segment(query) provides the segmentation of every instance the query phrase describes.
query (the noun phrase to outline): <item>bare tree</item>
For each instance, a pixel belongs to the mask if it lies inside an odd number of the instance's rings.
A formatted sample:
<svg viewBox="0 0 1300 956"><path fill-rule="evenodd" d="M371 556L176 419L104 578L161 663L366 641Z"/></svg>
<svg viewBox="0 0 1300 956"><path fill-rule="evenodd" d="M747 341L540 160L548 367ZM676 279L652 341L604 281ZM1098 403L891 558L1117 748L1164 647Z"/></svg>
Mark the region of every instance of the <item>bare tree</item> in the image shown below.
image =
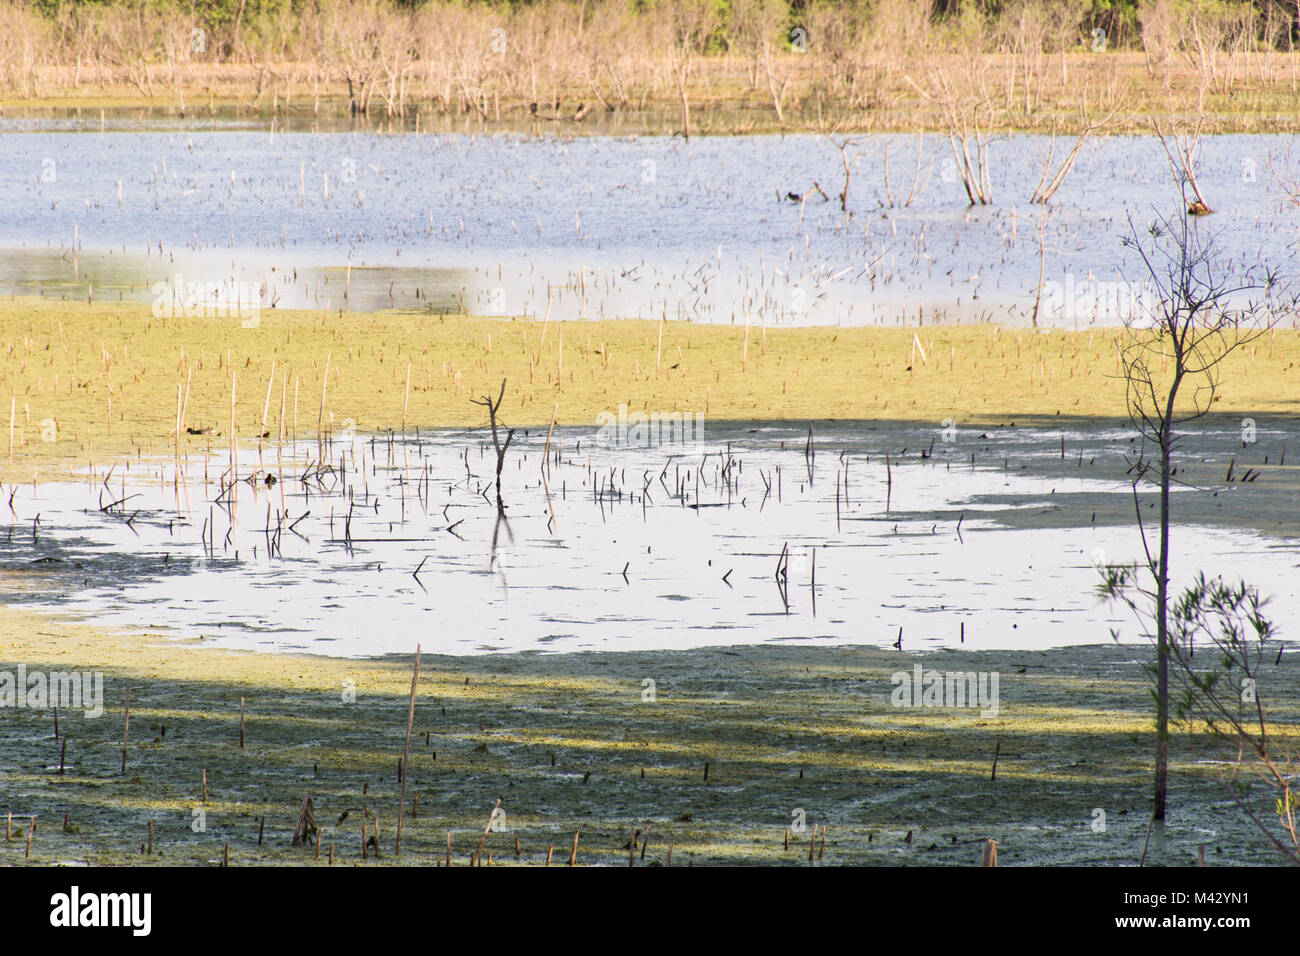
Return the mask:
<svg viewBox="0 0 1300 956"><path fill-rule="evenodd" d="M904 208L910 207L923 192L928 184L933 170L936 155L933 151L927 159L923 157L925 134L918 132L915 136L915 153L912 166L911 185L906 195L896 201L891 188L890 166L893 147L890 138L884 138L882 142L882 175L885 198L877 201L880 205L892 208L900 205Z"/></svg>
<svg viewBox="0 0 1300 956"><path fill-rule="evenodd" d="M696 63L708 37L716 24L716 11L712 6L692 0L674 5L669 15L667 52L669 65L680 101L682 114L682 134L685 139L690 139L690 88L691 78L696 68Z"/></svg>
<svg viewBox="0 0 1300 956"><path fill-rule="evenodd" d="M1291 151L1289 147L1284 161L1278 160L1270 151L1267 162L1270 173L1275 183L1282 192L1288 202L1300 208L1300 177L1291 171ZM1277 166L1280 162L1283 168L1280 172Z"/></svg>
<svg viewBox="0 0 1300 956"><path fill-rule="evenodd" d="M497 456L496 471L496 486L498 509L502 509L501 496L501 477L506 453L514 435L514 429L508 429L504 444L500 440L498 428L498 413L504 398L504 393L507 380L503 380L499 394L495 401L487 394L480 399L470 400L475 404L485 407L488 411L494 447Z"/></svg>
<svg viewBox="0 0 1300 956"><path fill-rule="evenodd" d="M1166 153L1174 178L1184 185L1184 200L1189 189L1194 199L1186 203L1188 215L1208 215L1214 211L1205 200L1195 176L1195 155L1199 144L1204 117L1203 106L1199 110L1192 130L1180 133L1172 129L1167 134L1158 119L1152 118L1152 124Z"/></svg>
<svg viewBox="0 0 1300 956"><path fill-rule="evenodd" d="M1081 116L1080 131L1072 149L1053 175L1051 170L1056 138L1055 121L1047 155L1040 181L1031 198L1031 203L1046 204L1061 186L1070 172L1082 148L1089 137L1105 131L1111 124L1120 107L1116 97L1110 104L1104 105L1101 113L1094 115L1088 107L1088 92L1086 88L1081 96L1080 108Z"/></svg>
<svg viewBox="0 0 1300 956"><path fill-rule="evenodd" d="M992 191L989 176L989 145L992 140L991 128L995 121L995 112L985 75L986 67L971 61L969 83L962 87L955 86L944 69L937 69L931 79L932 93L941 104L943 121L956 166L971 206L992 203Z"/></svg>
<svg viewBox="0 0 1300 956"><path fill-rule="evenodd" d="M336 48L334 55L336 68L348 89L350 115L367 115L374 88L382 69L383 55L381 36L384 21L374 0L349 0L330 9L331 21L329 25Z"/></svg>
<svg viewBox="0 0 1300 956"><path fill-rule="evenodd" d="M1147 636L1155 641L1156 748L1153 819L1162 820L1166 814L1169 730L1170 594L1170 491L1182 427L1210 412L1218 392L1222 364L1230 354L1268 333L1281 314L1276 273L1234 272L1231 266L1223 268L1213 236L1202 234L1198 220L1180 215L1159 218L1146 230L1150 239L1144 240L1130 221L1130 235L1123 240L1139 257L1152 291L1150 305L1130 320L1119 350L1130 418L1143 440L1136 460L1131 461L1135 510L1150 580ZM1155 480L1159 494L1158 540L1154 552L1143 523L1138 487L1145 479ZM1116 585L1117 566L1102 568L1105 586ZM1184 201L1190 186L1184 177L1179 181ZM1156 461L1147 460L1147 444L1155 447Z"/></svg>

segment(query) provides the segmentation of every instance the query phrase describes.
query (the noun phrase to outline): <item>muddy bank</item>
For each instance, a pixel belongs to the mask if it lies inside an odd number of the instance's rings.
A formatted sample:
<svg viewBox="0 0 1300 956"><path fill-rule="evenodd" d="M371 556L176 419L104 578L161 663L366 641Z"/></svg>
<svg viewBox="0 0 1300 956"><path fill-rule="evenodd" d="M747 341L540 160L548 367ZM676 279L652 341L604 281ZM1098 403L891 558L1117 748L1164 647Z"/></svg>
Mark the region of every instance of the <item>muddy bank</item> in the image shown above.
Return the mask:
<svg viewBox="0 0 1300 956"><path fill-rule="evenodd" d="M649 829L644 865L674 864L807 864L812 824L827 827L820 864L974 865L982 838L997 838L1002 864L1135 864L1141 856L1149 812L1151 722L1140 647L1107 646L1046 651L905 653L866 649L771 646L671 652L423 658L417 700L400 863L432 865L444 859L450 830L454 865L467 864L500 797L505 828L487 836L483 862L535 865L566 863L578 830L578 863L625 865L631 829ZM106 713L98 719L60 712L60 733L67 737L65 770L51 712L21 708L0 712L4 766L0 770L0 812L13 813L15 833L36 816L30 863L216 865L228 841L232 865L295 863L349 865L361 864L362 825L379 825L382 864L392 864L411 659L350 660L219 651L152 632L116 633L7 608L0 612L0 668L102 670ZM1203 735L1183 732L1174 740L1170 819L1152 830L1148 862L1185 866L1205 843L1207 864L1272 864L1278 859L1216 781L1224 755ZM998 710L893 707L891 675L914 667L1000 674ZM1298 659L1283 654L1270 707L1278 738L1296 742ZM322 854L289 845L297 808L310 794L322 829ZM124 689L132 694L127 771L121 774ZM0 847L5 863L23 862L26 832ZM240 747L239 699L245 699L245 747ZM153 855L141 855L153 820Z"/></svg>

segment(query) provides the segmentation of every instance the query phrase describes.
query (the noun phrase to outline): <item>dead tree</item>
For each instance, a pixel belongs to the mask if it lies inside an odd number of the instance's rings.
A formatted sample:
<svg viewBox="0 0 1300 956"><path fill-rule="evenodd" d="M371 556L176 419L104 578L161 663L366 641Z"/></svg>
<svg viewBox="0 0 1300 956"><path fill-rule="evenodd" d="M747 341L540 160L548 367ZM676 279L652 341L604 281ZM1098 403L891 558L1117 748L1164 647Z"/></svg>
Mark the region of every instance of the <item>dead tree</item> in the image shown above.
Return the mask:
<svg viewBox="0 0 1300 956"><path fill-rule="evenodd" d="M504 510L501 495L501 477L506 453L514 435L514 429L508 429L504 444L500 441L498 425L498 412L502 403L507 380L503 380L498 397L494 402L488 394L477 400L471 400L473 404L487 408L495 451L497 456L495 482L496 486L498 513Z"/></svg>
<svg viewBox="0 0 1300 956"><path fill-rule="evenodd" d="M937 70L930 81L934 91L931 95L940 102L942 115L954 162L971 206L991 204L992 190L989 175L989 145L993 138L991 131L994 121L994 111L982 68L972 65L967 89L955 88L942 68Z"/></svg>
<svg viewBox="0 0 1300 956"><path fill-rule="evenodd" d="M1203 117L1198 117L1196 124L1191 132L1179 135L1175 132L1166 133L1157 119L1152 120L1156 133L1165 151L1175 180L1185 184L1194 196L1193 201L1187 203L1187 214L1196 216L1211 214L1214 210L1208 206L1196 180L1195 171L1195 152L1199 145Z"/></svg>
<svg viewBox="0 0 1300 956"><path fill-rule="evenodd" d="M506 514L501 492L501 477L506 453L514 435L514 429L508 429L504 443L500 439L498 424L498 413L504 397L507 380L503 380L497 399L493 401L488 394L477 400L470 400L475 404L487 408L495 451L497 456L495 477L496 495L496 515L492 537L489 568L495 565L497 556L499 533L503 524L513 544L513 534L510 528Z"/></svg>
<svg viewBox="0 0 1300 956"><path fill-rule="evenodd" d="M1085 89L1081 104L1082 123L1080 131L1072 149L1053 175L1052 164L1056 135L1056 125L1054 120L1048 154L1039 183L1032 196L1030 202L1036 204L1047 204L1055 193L1061 186L1070 172L1083 146L1089 137L1105 130L1111 123L1119 108L1117 104L1103 112L1099 118L1094 119L1089 110L1087 100L1087 92Z"/></svg>

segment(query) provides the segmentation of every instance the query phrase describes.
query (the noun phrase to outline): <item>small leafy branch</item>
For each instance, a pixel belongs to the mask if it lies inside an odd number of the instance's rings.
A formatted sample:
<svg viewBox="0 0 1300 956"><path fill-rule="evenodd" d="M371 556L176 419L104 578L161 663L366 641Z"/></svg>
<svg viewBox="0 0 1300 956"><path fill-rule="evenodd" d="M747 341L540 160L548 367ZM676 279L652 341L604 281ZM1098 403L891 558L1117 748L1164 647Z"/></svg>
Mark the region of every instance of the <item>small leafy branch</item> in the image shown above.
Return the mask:
<svg viewBox="0 0 1300 956"><path fill-rule="evenodd" d="M1169 674L1173 681L1168 702L1175 720L1189 730L1203 725L1215 741L1237 754L1221 781L1240 808L1285 858L1300 864L1300 835L1297 831L1300 796L1295 789L1298 753L1278 744L1271 734L1261 690L1269 663L1269 643L1277 631L1263 610L1267 602L1255 587L1240 581L1232 585L1201 572L1169 608ZM1153 587L1144 586L1135 566L1112 565L1101 568L1100 596L1127 606L1147 636L1153 636L1157 593ZM1261 778L1273 793L1275 822L1259 810L1258 797L1252 797L1251 775ZM1155 692L1157 668L1154 663L1146 665ZM1198 641L1202 649L1200 666L1195 662ZM1117 641L1120 633L1112 628L1112 635Z"/></svg>

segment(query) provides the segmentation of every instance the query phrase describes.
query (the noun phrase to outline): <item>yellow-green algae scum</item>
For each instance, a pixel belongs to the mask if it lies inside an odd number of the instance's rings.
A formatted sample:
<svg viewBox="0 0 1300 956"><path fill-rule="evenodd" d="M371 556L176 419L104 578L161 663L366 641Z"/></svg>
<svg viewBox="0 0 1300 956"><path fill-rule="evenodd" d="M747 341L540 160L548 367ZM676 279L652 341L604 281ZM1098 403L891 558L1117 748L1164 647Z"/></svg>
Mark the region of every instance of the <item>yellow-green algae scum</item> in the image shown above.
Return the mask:
<svg viewBox="0 0 1300 956"><path fill-rule="evenodd" d="M998 839L1002 863L1137 863L1149 820L1151 734L1144 678L1131 649L1104 646L1066 651L936 653L924 658L927 668L1001 672L999 713L894 708L890 676L919 660L896 651L771 647L651 653L424 657L418 691L401 858L394 855L399 779L411 676L411 658L357 661L217 650L146 633L112 634L12 609L3 614L4 658L49 668L105 670L105 716L58 715L67 746L64 773L52 713L19 708L3 715L3 809L15 817L12 842L0 845L0 861L217 865L228 847L232 865L302 863L348 865L443 863L450 831L453 865L467 865L483 841L481 864L567 865L578 832L578 863L626 865L632 830L649 831L644 865L674 865L717 863L808 865L812 824L827 828L814 847L814 863L974 865L982 838ZM1217 783L1224 755L1202 734L1177 737L1169 820L1154 830L1148 862L1188 864L1203 843L1210 863L1272 863L1278 860ZM310 794L321 829L321 851L290 845L298 807ZM1295 746L1296 701L1270 698L1276 746ZM362 863L363 831L378 823L382 858ZM126 685L132 700L126 774L120 773ZM1300 667L1284 657L1274 685L1294 689ZM482 836L499 797L507 829ZM26 835L34 814L38 823L28 858ZM240 698L245 707L244 746L240 748ZM144 854L151 820L153 854Z"/></svg>
<svg viewBox="0 0 1300 956"><path fill-rule="evenodd" d="M1112 329L1077 332L1010 330L987 326L900 328L765 328L648 321L552 322L416 315L264 311L256 328L244 328L239 318L155 318L146 305L94 305L15 300L0 306L0 441L6 442L0 472L6 484L67 476L71 471L127 458L175 456L179 406L182 455L228 448L233 393L236 432L244 445L262 434L310 439L348 423L358 431L485 424L483 409L470 403L508 381L501 416L512 426L593 426L598 415L626 403L630 410L701 413L709 420L900 420L969 423L1015 417L1126 416L1117 344L1125 333ZM1216 412L1245 415L1294 412L1300 331L1273 332L1234 355L1225 368Z"/></svg>
<svg viewBox="0 0 1300 956"><path fill-rule="evenodd" d="M763 647L648 653L425 657L419 685L401 860L394 844L411 659L349 660L222 651L158 632L115 632L5 606L0 609L0 669L104 671L107 712L97 720L62 712L57 740L52 712L17 707L0 713L0 814L13 813L12 840L0 845L0 861L217 864L229 843L231 864L283 863L362 864L363 828L379 825L381 864L443 862L450 830L453 864L466 865L499 798L509 827L484 841L482 863L567 864L579 832L578 863L626 864L632 830L650 828L644 863L719 863L808 864L812 825L827 826L813 862L973 865L983 838L997 838L1003 863L1135 863L1148 822L1152 733L1145 679L1137 660L1150 652L1108 646L1043 652L907 654L878 650ZM564 324L550 323L407 316L269 312L253 330L226 319L155 319L146 308L15 303L4 307L0 388L14 395L13 463L3 461L8 482L68 476L94 459L98 471L127 456L172 457L178 385L187 427L213 429L213 435L183 437L188 454L224 447L234 377L238 434L279 433L282 395L287 433L308 439L332 416L363 429L399 428L411 370L407 427L482 424L471 399L509 381L504 411L511 425L592 424L597 413L618 407L704 412L715 418L885 418L927 420L1123 413L1113 333L1042 333L976 328L768 330L664 324L625 322ZM1171 819L1153 830L1149 861L1185 863L1206 843L1210 862L1269 863L1277 859L1217 783L1224 755L1201 733L1176 738ZM1001 673L1000 713L891 708L891 675L919 661L939 669ZM1222 393L1223 412L1291 411L1282 385L1293 373L1297 335L1279 331L1240 355ZM1295 746L1297 666L1285 654L1269 699L1277 742ZM298 806L310 794L322 829L322 852L289 846ZM132 699L126 774L120 773L126 685ZM239 747L239 700L246 701L245 747ZM142 854L153 821L153 855Z"/></svg>

